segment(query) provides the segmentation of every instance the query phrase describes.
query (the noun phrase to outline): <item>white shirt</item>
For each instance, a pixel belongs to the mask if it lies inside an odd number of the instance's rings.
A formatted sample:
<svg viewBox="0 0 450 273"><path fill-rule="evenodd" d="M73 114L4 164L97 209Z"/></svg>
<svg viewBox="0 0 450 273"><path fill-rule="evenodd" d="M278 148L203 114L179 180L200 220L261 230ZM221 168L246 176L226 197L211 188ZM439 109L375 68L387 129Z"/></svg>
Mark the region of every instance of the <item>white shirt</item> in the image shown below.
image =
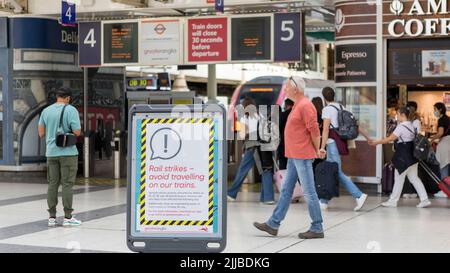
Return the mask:
<svg viewBox="0 0 450 273"><path fill-rule="evenodd" d="M330 120L330 128L335 128L335 129L339 127L338 116L338 110L331 106L332 105L338 108L339 110L341 105L338 103L334 102L327 105L327 106L323 108L322 113L322 118L323 120L328 119ZM335 141L329 137L327 144L332 143ZM342 108L345 109L345 107Z"/></svg>
<svg viewBox="0 0 450 273"><path fill-rule="evenodd" d="M412 122L408 121L405 121L398 125L397 126L393 133L394 135L398 137L398 141L399 143L406 142L410 142L414 140L415 136L415 127L414 127Z"/></svg>
<svg viewBox="0 0 450 273"><path fill-rule="evenodd" d="M417 130L417 133L420 133L421 131L421 121L418 119L414 120L412 123L413 127Z"/></svg>

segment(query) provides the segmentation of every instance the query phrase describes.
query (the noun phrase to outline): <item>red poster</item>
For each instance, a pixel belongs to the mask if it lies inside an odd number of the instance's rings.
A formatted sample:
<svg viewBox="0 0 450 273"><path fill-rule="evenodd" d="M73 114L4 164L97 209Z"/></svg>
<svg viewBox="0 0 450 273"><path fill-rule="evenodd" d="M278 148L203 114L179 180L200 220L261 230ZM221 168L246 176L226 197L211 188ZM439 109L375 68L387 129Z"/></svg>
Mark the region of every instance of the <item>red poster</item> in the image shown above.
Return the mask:
<svg viewBox="0 0 450 273"><path fill-rule="evenodd" d="M216 62L227 61L228 59L227 45L228 41L227 33L228 29L227 18L206 18L202 19L188 19L188 62L193 62L197 63L206 62Z"/></svg>

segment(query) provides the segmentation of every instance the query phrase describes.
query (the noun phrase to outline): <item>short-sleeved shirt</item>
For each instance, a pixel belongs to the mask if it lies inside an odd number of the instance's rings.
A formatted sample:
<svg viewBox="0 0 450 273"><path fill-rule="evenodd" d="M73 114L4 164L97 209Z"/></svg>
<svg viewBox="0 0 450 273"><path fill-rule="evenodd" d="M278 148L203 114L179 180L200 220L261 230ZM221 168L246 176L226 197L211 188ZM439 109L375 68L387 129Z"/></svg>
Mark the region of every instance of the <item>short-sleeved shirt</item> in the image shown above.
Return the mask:
<svg viewBox="0 0 450 273"><path fill-rule="evenodd" d="M415 129L411 121L406 121L399 124L394 131L393 134L398 137L398 142L401 143L406 142L410 142L414 140L415 136Z"/></svg>
<svg viewBox="0 0 450 273"><path fill-rule="evenodd" d="M320 137L320 132L317 120L317 112L313 104L309 101L307 97L301 97L294 105L288 119L284 133L285 135L285 155L287 158L302 159L312 159L317 157L316 151L311 139L313 137Z"/></svg>
<svg viewBox="0 0 450 273"><path fill-rule="evenodd" d="M421 132L421 121L419 119L415 119L412 123L414 128L418 131L416 132L419 133Z"/></svg>
<svg viewBox="0 0 450 273"><path fill-rule="evenodd" d="M335 108L333 107L337 107L339 110L341 106L339 103L337 103L334 102L329 104L322 110L322 119L329 119L330 121L330 128L339 128L338 117L338 110ZM335 141L333 139L329 138L328 139L327 144L332 143ZM345 109L344 106L343 109Z"/></svg>
<svg viewBox="0 0 450 273"><path fill-rule="evenodd" d="M70 147L65 147L63 148L56 146L56 135L58 131L60 117L64 104L56 103L45 108L41 114L39 121L39 125L45 127L46 151L46 157L53 157L74 156L78 155L78 151L75 145ZM62 128L64 133L68 133L72 132L76 130L81 130L81 126L80 121L79 114L76 108L68 104L64 112Z"/></svg>
<svg viewBox="0 0 450 273"><path fill-rule="evenodd" d="M439 117L438 124L438 128L441 127L444 129L444 133L442 137L444 137L450 135L450 128L449 130L450 124L450 117L449 117L446 115L445 115L440 118Z"/></svg>

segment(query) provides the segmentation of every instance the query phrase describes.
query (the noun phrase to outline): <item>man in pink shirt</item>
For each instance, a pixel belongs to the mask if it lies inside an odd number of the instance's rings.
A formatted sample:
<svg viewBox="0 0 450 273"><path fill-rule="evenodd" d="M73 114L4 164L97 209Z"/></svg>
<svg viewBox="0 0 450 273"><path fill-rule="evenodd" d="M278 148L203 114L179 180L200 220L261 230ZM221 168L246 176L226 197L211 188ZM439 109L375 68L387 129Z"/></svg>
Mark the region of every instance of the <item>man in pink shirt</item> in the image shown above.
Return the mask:
<svg viewBox="0 0 450 273"><path fill-rule="evenodd" d="M324 238L321 211L318 196L316 192L312 163L315 158L325 158L326 151L320 151L320 131L318 126L316 110L314 106L304 94L305 87L305 83L302 78L295 76L289 78L286 87L286 96L295 103L286 125L285 132L285 153L288 160L286 175L281 191L280 199L270 219L264 223L255 222L254 225L259 230L264 231L274 236L278 235L278 230L287 213L295 185L299 178L304 193L304 197L307 203L310 216L312 220L310 229L306 232L298 234L300 239L307 239Z"/></svg>

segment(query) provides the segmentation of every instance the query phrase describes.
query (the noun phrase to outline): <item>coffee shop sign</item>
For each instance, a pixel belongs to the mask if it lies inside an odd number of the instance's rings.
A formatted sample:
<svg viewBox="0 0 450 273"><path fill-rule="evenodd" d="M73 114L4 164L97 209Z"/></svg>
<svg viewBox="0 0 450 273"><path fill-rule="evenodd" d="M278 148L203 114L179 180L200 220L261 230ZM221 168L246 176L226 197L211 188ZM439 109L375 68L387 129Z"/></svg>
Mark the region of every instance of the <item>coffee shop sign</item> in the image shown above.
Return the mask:
<svg viewBox="0 0 450 273"><path fill-rule="evenodd" d="M393 0L390 4L390 9L391 13L397 16L416 16L420 18L405 19L395 19L390 22L388 26L389 34L394 37L401 37L405 36L416 37L420 36L447 35L450 33L450 18L431 18L421 19L420 16L441 15L449 14L447 0L430 0L424 1L414 0L410 8L406 10L403 2L399 0ZM440 31L438 31L438 27L440 24Z"/></svg>

